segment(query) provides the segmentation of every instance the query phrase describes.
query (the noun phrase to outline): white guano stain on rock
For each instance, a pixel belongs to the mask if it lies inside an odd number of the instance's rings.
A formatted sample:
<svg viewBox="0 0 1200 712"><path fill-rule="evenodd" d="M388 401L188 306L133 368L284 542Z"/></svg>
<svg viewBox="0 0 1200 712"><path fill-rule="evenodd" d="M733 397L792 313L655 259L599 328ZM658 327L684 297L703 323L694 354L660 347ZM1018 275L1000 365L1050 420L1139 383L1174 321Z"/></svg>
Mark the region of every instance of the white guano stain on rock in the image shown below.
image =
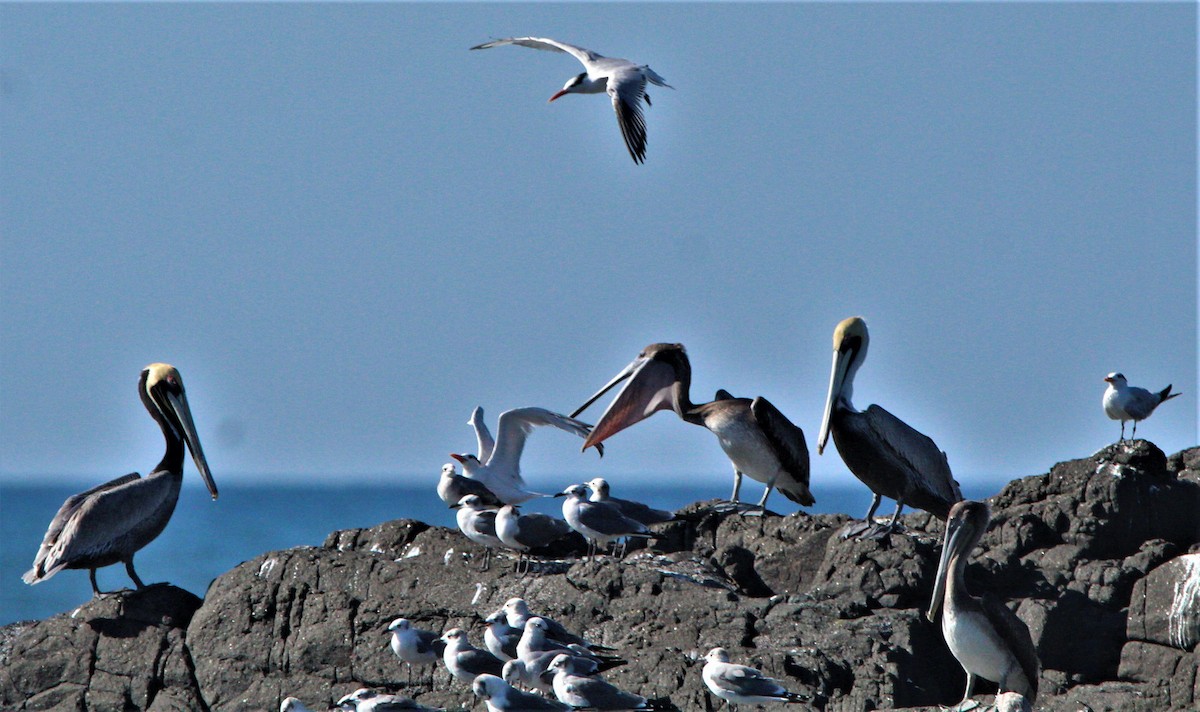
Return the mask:
<svg viewBox="0 0 1200 712"><path fill-rule="evenodd" d="M1179 557L1184 570L1183 575L1175 582L1173 602L1168 617L1170 641L1175 647L1186 650L1195 645L1200 638L1200 554L1190 554Z"/></svg>
<svg viewBox="0 0 1200 712"><path fill-rule="evenodd" d="M264 561L260 566L256 574L260 578L268 576L278 563L277 559L272 557Z"/></svg>

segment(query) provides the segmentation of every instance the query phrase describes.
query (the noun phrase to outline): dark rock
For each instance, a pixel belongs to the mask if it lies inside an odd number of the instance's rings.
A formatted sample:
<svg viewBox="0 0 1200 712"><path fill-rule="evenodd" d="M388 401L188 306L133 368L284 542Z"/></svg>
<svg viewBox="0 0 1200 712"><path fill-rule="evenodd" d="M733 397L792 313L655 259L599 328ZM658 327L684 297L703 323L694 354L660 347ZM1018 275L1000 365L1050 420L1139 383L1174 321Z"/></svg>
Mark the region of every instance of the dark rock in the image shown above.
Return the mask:
<svg viewBox="0 0 1200 712"><path fill-rule="evenodd" d="M1187 554L1173 559L1155 569L1135 584L1129 604L1127 636L1131 641L1145 641L1173 647L1186 651L1194 650L1200 640L1200 554Z"/></svg>
<svg viewBox="0 0 1200 712"><path fill-rule="evenodd" d="M945 645L938 625L924 620L941 545L942 523L920 511L901 517L903 529L883 538L843 539L838 535L851 519L844 515L749 516L734 508L698 503L681 510L649 547L637 542L623 558L580 561L581 541L564 539L526 577L514 574L507 555L497 552L490 571L480 572L483 550L456 532L409 520L332 533L323 546L265 553L216 579L202 604L170 586L90 603L74 614L0 628L0 706L5 709L120 710L272 710L290 694L318 709L362 685L401 692L426 704L455 708L473 702L467 687L437 672L434 685L414 682L388 649L387 624L400 615L431 631L462 626L478 644L486 615L514 595L596 642L616 647L629 662L605 675L613 683L686 710L717 710L700 679L698 660L715 645L810 697L817 710L931 709L960 700L966 676ZM987 591L1007 602L1028 624L1043 664L1038 710L1195 710L1199 699L1194 624L1185 622L1175 639L1168 621L1188 557L1200 554L1200 448L1167 457L1146 441L1128 441L1010 484L992 500L993 521L966 570L967 587L976 595ZM975 693L985 701L996 685L980 682Z"/></svg>
<svg viewBox="0 0 1200 712"><path fill-rule="evenodd" d="M202 601L188 591L167 585L156 585L137 591L125 591L90 600L75 610L39 622L14 624L5 628L15 633L6 637L0 652L0 707L6 710L93 709L206 709L191 670L183 633Z"/></svg>

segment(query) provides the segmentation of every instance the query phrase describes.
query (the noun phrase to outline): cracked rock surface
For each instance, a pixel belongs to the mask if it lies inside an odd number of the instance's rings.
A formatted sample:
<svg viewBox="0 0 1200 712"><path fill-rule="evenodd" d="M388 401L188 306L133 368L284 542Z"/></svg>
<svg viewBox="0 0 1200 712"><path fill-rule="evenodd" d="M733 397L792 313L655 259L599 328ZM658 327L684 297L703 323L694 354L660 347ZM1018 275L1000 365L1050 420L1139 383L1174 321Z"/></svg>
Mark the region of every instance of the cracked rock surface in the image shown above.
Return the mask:
<svg viewBox="0 0 1200 712"><path fill-rule="evenodd" d="M482 645L483 617L515 595L594 641L615 647L630 663L606 673L607 680L651 698L664 698L680 710L715 710L719 706L702 685L698 660L710 647L725 646L736 662L753 665L811 698L807 708L822 710L931 709L960 700L966 677L945 646L939 626L924 619L940 549L942 523L920 511L903 517L904 530L881 540L840 538L846 515L748 517L700 502L682 510L650 548L636 543L624 558L582 562L580 541L567 541L528 576L515 575L507 558L494 555L491 571L479 572L482 550L454 531L405 519L331 534L324 545L264 553L217 578L203 602L169 585L102 599L44 621L0 628L0 708L18 710L276 710L284 696L296 696L318 710L360 686L384 688L453 710L475 702L466 686L431 668L410 675L388 649L387 624L400 615L429 630L464 627L473 643ZM1089 458L1060 463L1048 473L1014 481L992 499L993 521L966 570L967 587L977 595L987 590L1007 602L1028 623L1043 666L1037 710L1193 710L1200 707L1197 642L1200 625L1200 447L1168 457L1145 440L1106 447ZM996 686L981 681L975 698L989 702Z"/></svg>

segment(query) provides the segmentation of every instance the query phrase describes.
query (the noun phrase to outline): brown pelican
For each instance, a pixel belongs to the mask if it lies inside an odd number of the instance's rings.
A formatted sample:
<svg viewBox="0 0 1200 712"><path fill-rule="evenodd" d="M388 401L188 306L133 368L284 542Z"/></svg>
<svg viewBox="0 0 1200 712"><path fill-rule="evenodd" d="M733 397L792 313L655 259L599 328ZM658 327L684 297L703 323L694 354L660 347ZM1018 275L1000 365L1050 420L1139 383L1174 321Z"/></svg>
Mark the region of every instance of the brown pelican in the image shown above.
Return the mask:
<svg viewBox="0 0 1200 712"><path fill-rule="evenodd" d="M833 362L828 395L818 441L818 454L822 453L830 434L848 469L873 491L874 498L866 517L865 528L870 526L883 495L897 501L896 510L885 531L892 531L904 504L917 507L945 520L951 506L962 498L958 484L953 478L946 456L930 438L917 431L880 406L872 404L863 412L856 411L851 403L853 379L866 356L869 340L866 322L857 316L841 321L835 329L833 339Z"/></svg>
<svg viewBox="0 0 1200 712"><path fill-rule="evenodd" d="M966 590L964 576L968 556L978 543L988 525L991 513L987 504L974 501L959 501L949 512L933 596L926 616L932 621L944 607L941 628L948 646L967 674L966 690L958 709L963 708L970 698L976 676L998 683L1000 692L1015 692L1026 697L1031 704L1036 700L1039 664L1029 631L1025 624L1000 601L992 596L973 597Z"/></svg>
<svg viewBox="0 0 1200 712"><path fill-rule="evenodd" d="M765 398L735 398L719 391L718 400L694 405L689 396L691 377L690 361L682 344L655 343L645 347L638 357L571 415L576 416L621 381L630 379L604 413L585 442L584 448L599 444L612 435L662 410L671 409L686 422L705 427L715 435L734 468L735 482L731 501L737 502L743 473L765 484L766 489L757 507L763 508L772 489L776 488L793 501L806 507L816 502L809 490L809 457L803 431L792 423Z"/></svg>
<svg viewBox="0 0 1200 712"><path fill-rule="evenodd" d="M1109 384L1104 393L1102 401L1105 412L1110 419L1121 420L1121 433L1119 441L1124 441L1124 430L1126 421L1133 420L1133 432L1131 437L1136 437L1137 423L1149 417L1160 404L1181 394L1171 392L1172 385L1153 393L1141 387L1128 386L1126 377L1120 373L1110 373L1103 380Z"/></svg>
<svg viewBox="0 0 1200 712"><path fill-rule="evenodd" d="M533 498L547 495L526 490L524 481L520 473L520 460L527 437L535 427L549 425L585 438L592 429L588 424L539 407L526 407L505 411L498 417L497 436L486 460L471 454L450 454L463 466L464 476L481 482L502 502L508 504L518 504ZM477 427L481 451L486 450L484 438ZM484 426L482 433L487 433ZM473 414L472 423L476 420Z"/></svg>
<svg viewBox="0 0 1200 712"><path fill-rule="evenodd" d="M121 562L138 589L145 587L133 568L134 554L155 539L164 529L174 510L181 489L185 443L214 501L218 494L196 432L180 374L170 364L154 363L142 369L138 389L143 404L161 428L166 442L165 454L150 474L143 478L137 473L132 473L68 498L52 520L30 570L22 576L26 583L35 584L50 578L62 569L88 569L94 595L101 595L96 579L96 569Z"/></svg>

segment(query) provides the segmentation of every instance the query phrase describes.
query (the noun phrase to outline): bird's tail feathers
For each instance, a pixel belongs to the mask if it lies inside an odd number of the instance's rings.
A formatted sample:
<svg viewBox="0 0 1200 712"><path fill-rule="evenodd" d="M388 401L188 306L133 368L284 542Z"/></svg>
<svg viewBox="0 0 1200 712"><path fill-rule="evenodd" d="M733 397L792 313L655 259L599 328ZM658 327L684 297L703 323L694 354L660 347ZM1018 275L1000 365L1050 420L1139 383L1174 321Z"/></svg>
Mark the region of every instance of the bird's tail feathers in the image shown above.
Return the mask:
<svg viewBox="0 0 1200 712"><path fill-rule="evenodd" d="M1172 385L1170 384L1158 393L1159 398L1161 403L1166 401L1182 394L1178 392L1172 393L1171 392Z"/></svg>
<svg viewBox="0 0 1200 712"><path fill-rule="evenodd" d="M643 65L643 69L646 77L649 82L655 85L668 88L674 89L674 87L666 83L665 79L658 74L648 66Z"/></svg>

